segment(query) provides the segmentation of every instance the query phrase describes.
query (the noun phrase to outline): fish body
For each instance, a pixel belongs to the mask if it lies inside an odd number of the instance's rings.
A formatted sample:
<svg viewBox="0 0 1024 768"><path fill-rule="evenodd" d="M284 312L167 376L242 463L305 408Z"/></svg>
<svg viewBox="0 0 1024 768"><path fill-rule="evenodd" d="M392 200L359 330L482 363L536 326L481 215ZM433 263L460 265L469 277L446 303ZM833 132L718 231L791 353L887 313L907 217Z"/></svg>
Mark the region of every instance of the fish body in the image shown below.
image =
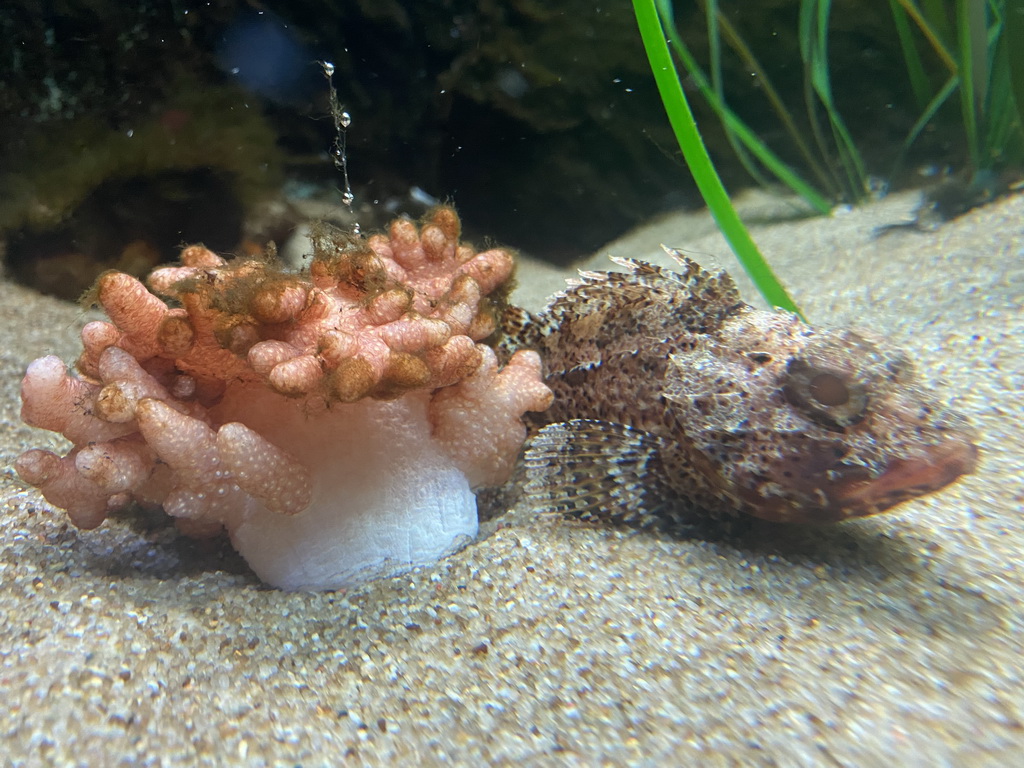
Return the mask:
<svg viewBox="0 0 1024 768"><path fill-rule="evenodd" d="M831 522L879 513L903 501L939 489L975 467L978 451L966 419L946 409L916 381L909 357L882 339L860 331L812 328L792 314L758 310L742 302L733 280L724 272L710 273L672 250L681 266L677 272L632 259L614 259L626 272L584 272L538 316L507 315L505 327L509 348L535 348L545 362L545 381L555 394L553 407L535 416L534 433L526 454L528 496L537 507L578 517L642 525L688 523L743 514L779 522Z"/></svg>

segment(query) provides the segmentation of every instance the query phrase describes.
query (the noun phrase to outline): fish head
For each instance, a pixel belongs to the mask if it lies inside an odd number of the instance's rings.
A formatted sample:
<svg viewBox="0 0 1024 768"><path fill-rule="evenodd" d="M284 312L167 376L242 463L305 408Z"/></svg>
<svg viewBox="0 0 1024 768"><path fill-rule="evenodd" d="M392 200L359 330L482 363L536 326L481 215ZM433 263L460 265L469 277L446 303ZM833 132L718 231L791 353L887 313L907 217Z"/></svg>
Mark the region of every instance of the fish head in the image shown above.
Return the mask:
<svg viewBox="0 0 1024 768"><path fill-rule="evenodd" d="M685 412L676 418L699 454L698 462L712 468L724 493L737 508L756 517L781 522L833 522L876 514L907 500L936 491L975 469L978 456L975 433L965 418L944 406L939 398L919 382L908 355L879 337L856 330L811 328L791 315L748 309L726 322L716 336L673 358L674 376L686 366L688 382L671 386L666 396Z"/></svg>

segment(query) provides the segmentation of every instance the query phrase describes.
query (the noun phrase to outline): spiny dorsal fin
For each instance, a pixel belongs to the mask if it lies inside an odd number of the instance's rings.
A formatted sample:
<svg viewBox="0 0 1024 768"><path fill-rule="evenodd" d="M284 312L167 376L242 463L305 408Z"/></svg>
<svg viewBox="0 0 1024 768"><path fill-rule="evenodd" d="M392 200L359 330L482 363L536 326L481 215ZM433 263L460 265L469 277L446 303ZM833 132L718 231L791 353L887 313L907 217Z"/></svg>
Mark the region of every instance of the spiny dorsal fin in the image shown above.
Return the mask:
<svg viewBox="0 0 1024 768"><path fill-rule="evenodd" d="M670 490L663 484L664 473L659 454L660 439L645 431L619 424L597 420L580 419L545 426L531 441L525 456L528 480L524 490L527 501L539 511L566 515L589 521L601 521L647 527L662 522L657 513L671 500Z"/></svg>
<svg viewBox="0 0 1024 768"><path fill-rule="evenodd" d="M728 315L742 305L736 286L726 272L710 273L678 252L666 249L683 267L681 273L635 259L611 257L612 261L626 268L626 272L581 271L578 278L569 281L566 290L557 294L543 312L530 318L525 327L515 325L508 335L510 347L549 348L558 343L547 337L567 335L571 344L574 336L573 326L583 326L589 336L597 325L606 339L639 334L647 338L668 333L676 334L686 332L709 333Z"/></svg>
<svg viewBox="0 0 1024 768"><path fill-rule="evenodd" d="M713 272L706 270L679 250L662 245L663 250L681 265L681 271L666 269L641 260L614 256L609 256L611 261L625 268L637 284L643 285L656 292L672 295L672 302L677 304L685 300L706 305L702 311L710 314L729 310L741 301L738 290L730 275L723 270Z"/></svg>

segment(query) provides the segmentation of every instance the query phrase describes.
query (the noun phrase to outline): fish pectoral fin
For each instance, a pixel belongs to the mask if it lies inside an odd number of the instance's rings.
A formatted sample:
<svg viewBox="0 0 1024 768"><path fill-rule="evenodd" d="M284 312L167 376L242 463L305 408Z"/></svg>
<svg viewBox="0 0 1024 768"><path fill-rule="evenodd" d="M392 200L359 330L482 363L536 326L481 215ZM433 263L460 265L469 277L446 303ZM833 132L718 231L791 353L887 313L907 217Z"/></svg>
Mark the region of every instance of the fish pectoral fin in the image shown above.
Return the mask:
<svg viewBox="0 0 1024 768"><path fill-rule="evenodd" d="M540 511L557 513L589 521L598 521L647 527L659 522L659 511L668 504L671 495L664 483L664 471L660 456L661 439L645 431L608 421L579 419L547 425L530 442L525 455L527 481L524 492L527 501Z"/></svg>

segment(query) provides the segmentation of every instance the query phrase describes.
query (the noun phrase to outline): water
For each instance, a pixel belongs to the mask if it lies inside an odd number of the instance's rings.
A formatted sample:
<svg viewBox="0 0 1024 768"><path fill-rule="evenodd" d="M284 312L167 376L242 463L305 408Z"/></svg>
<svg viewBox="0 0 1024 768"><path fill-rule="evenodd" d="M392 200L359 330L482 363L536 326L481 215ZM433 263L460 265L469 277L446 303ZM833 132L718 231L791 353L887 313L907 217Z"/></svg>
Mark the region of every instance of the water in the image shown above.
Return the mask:
<svg viewBox="0 0 1024 768"><path fill-rule="evenodd" d="M824 217L794 218L792 201L779 193L740 193L747 180L712 115L694 100L700 127L761 248L814 325L852 325L887 336L906 349L919 375L975 423L982 456L978 471L953 486L876 518L830 527L760 525L739 540L692 539L538 515L510 494L482 496L481 538L431 567L335 593L285 593L262 586L224 538L195 542L151 505L113 516L94 530L79 530L11 470L0 483L0 686L5 755L13 765L125 760L173 765L366 763L715 764L1012 764L1022 749L1021 573L1022 319L1021 198L1009 197L928 229L915 220L920 195L906 188L919 163L960 175L966 168L958 114L943 115L895 175L891 161L916 115L894 28L855 5L832 25L839 102L870 169L893 190L881 200ZM0 444L8 466L30 447L65 452L62 438L21 423L18 385L30 361L49 353L72 364L81 351L80 328L102 314L38 293L45 286L71 299L107 267L142 274L198 241L225 255L275 246L309 256L309 218L371 233L405 211L418 218L431 202L453 200L463 215L464 237L486 249L494 240L523 248L514 300L536 310L576 269L609 270L608 254L657 261L662 242L734 275L746 302L760 301L688 184L641 51L629 9L584 5L492 18L487 10L404 4L401 17L365 16L347 5L267 7L267 23L250 28L250 10L202 3L120 8L116 21L72 8L60 19L13 2L0 11L4 81L0 86L0 224L8 260L0 294L5 341L0 361ZM725 17L752 47L786 103L800 105L802 68L792 62L796 7L779 4L758 17L723 3ZM794 165L806 170L763 104L763 81L729 51L724 73L734 107ZM234 28L267 30L296 80L272 92L241 76L264 49L250 45L228 62L218 41ZM680 25L703 34L705 19L678 8ZM149 361L156 376L189 376ZM245 340L249 323L224 329Z"/></svg>

